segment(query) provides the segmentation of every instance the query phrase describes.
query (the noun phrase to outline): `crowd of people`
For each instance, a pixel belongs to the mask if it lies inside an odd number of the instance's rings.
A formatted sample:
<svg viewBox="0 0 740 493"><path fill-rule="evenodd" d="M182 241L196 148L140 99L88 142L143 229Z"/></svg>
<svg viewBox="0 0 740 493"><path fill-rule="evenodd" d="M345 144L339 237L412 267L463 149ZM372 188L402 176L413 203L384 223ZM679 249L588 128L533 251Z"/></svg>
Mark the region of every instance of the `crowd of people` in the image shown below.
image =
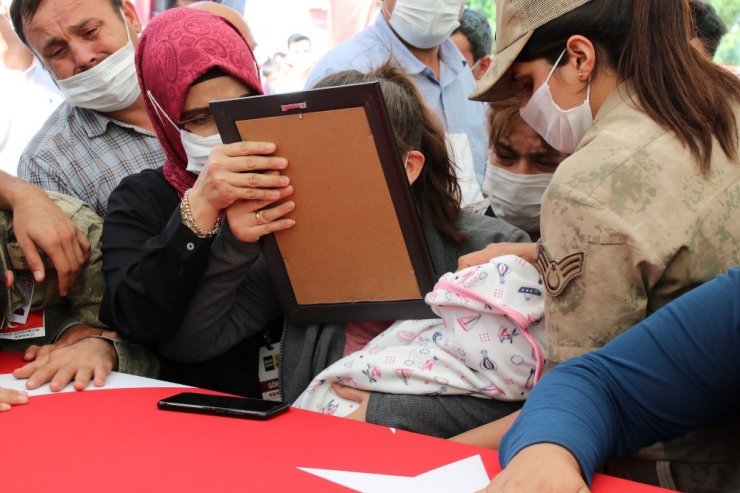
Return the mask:
<svg viewBox="0 0 740 493"><path fill-rule="evenodd" d="M113 370L254 397L262 396L258 367L265 345L280 353L280 398L307 409L498 449L504 469L488 487L487 492L585 492L596 470L681 491L736 491L740 486L740 451L737 447L740 369L733 355L740 345L740 137L740 80L711 60L726 26L703 0L497 0L496 48L487 19L458 0L384 0L375 22L313 62L310 39L298 33L288 40L288 53L259 68L252 51L257 43L241 14L218 2L174 2L144 26L129 0L12 0L8 18L0 14L4 68L18 72L37 88L22 95L44 107L32 137L16 135L22 111L10 116L1 140L25 143L20 155L2 154L0 178L0 256L6 289L0 291L0 348L24 354L25 364L13 372L28 388L102 385ZM272 142L251 141L223 144L209 105L211 101L377 81L383 97L420 226L439 281L425 299L439 319L331 322L301 325L286 319L258 240L296 226L289 162ZM0 411L29 402L27 393L0 388ZM269 79L282 62L293 72L283 88Z"/></svg>

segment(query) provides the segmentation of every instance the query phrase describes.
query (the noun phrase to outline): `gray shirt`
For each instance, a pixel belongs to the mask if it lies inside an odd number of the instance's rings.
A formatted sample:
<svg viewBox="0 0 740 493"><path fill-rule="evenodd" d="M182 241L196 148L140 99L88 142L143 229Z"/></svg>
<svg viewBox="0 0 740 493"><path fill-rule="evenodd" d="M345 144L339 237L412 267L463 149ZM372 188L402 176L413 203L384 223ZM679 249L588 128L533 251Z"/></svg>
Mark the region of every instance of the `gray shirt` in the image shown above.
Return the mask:
<svg viewBox="0 0 740 493"><path fill-rule="evenodd" d="M52 114L21 155L18 167L18 176L46 190L60 192L77 198L88 204L101 216L105 214L108 198L121 179L142 170L161 166L165 159L164 153L155 134L146 130L114 120L99 112L71 106L65 102Z"/></svg>

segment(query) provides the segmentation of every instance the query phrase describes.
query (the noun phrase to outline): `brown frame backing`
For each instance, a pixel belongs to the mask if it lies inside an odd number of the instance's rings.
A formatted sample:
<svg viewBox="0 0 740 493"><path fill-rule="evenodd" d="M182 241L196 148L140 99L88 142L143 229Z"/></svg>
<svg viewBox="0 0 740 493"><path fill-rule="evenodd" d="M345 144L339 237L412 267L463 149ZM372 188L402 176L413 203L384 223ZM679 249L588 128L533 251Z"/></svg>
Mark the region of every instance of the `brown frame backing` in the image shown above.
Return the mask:
<svg viewBox="0 0 740 493"><path fill-rule="evenodd" d="M278 156L287 157L289 165L284 174L291 178L296 206L291 215L297 222L293 228L261 239L262 251L286 317L297 323L323 323L353 320L387 320L434 317L433 311L422 300L437 279L404 168L398 152L379 84L374 82L276 95L249 97L210 103L224 143L246 140L275 142Z"/></svg>

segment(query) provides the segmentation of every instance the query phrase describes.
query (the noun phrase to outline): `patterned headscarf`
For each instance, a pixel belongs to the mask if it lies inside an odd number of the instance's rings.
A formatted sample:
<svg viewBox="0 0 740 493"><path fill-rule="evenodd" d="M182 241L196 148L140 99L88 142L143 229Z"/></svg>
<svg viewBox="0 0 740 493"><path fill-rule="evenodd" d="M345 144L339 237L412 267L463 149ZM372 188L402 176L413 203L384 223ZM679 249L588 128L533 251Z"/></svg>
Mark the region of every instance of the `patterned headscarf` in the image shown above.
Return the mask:
<svg viewBox="0 0 740 493"><path fill-rule="evenodd" d="M179 122L184 101L193 82L214 67L242 82L256 94L262 94L258 68L251 50L236 28L225 19L207 12L186 8L177 8L166 11L154 18L147 26L138 43L135 63L144 101L147 111L167 158L164 167L165 177L178 192L180 196L193 185L197 176L186 171L187 158L182 145L179 132L163 115L159 115L148 96L148 90L173 122Z"/></svg>

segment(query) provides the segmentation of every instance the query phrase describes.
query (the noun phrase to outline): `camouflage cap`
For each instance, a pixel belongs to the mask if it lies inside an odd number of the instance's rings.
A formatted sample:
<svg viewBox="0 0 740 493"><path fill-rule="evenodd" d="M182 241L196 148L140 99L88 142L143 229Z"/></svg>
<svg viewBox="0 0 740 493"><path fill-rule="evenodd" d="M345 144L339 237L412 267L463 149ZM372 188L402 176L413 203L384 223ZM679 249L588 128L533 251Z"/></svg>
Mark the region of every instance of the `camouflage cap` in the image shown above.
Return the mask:
<svg viewBox="0 0 740 493"><path fill-rule="evenodd" d="M519 89L512 81L502 78L521 52L536 29L556 18L589 2L591 0L496 0L497 27L495 39L496 49L494 56L494 63L477 84L469 98L478 101L499 101L515 95Z"/></svg>

